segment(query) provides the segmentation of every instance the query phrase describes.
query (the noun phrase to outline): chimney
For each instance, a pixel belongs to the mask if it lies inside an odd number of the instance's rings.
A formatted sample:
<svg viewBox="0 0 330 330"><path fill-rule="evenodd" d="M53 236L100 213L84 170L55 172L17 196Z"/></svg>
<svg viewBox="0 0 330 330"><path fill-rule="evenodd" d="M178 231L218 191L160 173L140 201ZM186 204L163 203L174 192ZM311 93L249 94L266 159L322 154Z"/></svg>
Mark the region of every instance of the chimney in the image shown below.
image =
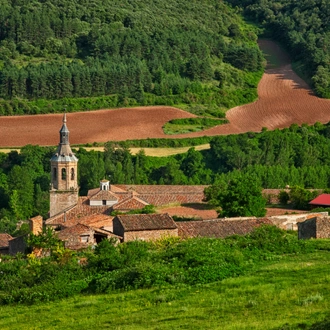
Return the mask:
<svg viewBox="0 0 330 330"><path fill-rule="evenodd" d="M30 226L30 231L35 235L41 234L43 229L43 219L40 215L33 218L31 218L29 222Z"/></svg>

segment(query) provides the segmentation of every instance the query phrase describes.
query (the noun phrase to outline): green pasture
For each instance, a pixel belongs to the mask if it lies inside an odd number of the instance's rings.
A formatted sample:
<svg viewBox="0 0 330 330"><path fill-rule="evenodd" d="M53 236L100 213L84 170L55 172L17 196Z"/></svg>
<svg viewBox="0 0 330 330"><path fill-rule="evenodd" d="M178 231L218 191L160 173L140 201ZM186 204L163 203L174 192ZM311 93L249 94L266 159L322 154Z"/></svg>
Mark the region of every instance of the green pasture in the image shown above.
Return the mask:
<svg viewBox="0 0 330 330"><path fill-rule="evenodd" d="M330 279L329 268L330 264L329 251L322 251L282 256L271 259L253 268L248 275L226 279L222 281L204 285L172 287L129 291L98 295L81 295L54 303L46 303L30 306L0 306L0 329L115 329L211 329L247 329L273 329L330 329L329 311L330 291L329 283ZM330 241L322 241L324 245L329 245Z"/></svg>

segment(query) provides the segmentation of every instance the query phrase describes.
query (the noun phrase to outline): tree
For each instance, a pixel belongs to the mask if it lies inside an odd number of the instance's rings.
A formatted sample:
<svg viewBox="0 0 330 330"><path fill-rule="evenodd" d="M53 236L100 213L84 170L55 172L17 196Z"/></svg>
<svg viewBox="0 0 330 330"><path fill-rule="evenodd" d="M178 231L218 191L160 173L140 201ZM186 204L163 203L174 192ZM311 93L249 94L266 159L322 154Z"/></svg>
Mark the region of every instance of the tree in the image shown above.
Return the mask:
<svg viewBox="0 0 330 330"><path fill-rule="evenodd" d="M221 210L219 215L222 217L249 216L263 217L266 213L266 208L265 210L266 201L262 194L262 190L255 176L244 176L242 175L234 179L230 180L227 184L223 181L216 183L205 190L206 198L212 206L220 206Z"/></svg>

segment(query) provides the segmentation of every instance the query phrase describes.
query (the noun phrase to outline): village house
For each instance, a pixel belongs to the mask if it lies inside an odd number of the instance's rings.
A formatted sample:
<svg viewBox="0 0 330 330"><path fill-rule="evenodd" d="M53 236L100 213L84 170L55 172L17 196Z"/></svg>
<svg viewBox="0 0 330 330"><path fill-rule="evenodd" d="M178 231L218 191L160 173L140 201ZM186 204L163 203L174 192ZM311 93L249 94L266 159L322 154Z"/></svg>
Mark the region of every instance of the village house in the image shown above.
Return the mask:
<svg viewBox="0 0 330 330"><path fill-rule="evenodd" d="M135 240L155 240L167 237L178 237L178 227L174 220L167 214L131 214L129 215L117 215L113 220L113 230L114 234L122 237L122 241L125 242Z"/></svg>
<svg viewBox="0 0 330 330"><path fill-rule="evenodd" d="M309 206L310 204L312 208L324 207L325 208L330 207L330 194L322 194L316 197L316 198L309 202Z"/></svg>

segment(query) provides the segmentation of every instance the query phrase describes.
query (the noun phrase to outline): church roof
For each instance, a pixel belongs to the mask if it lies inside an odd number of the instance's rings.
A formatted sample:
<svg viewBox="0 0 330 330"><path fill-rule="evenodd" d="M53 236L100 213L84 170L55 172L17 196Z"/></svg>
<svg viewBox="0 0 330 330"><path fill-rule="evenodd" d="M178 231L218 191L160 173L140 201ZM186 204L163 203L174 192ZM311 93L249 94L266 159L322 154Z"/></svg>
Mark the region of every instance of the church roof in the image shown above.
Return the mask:
<svg viewBox="0 0 330 330"><path fill-rule="evenodd" d="M111 192L107 190L100 190L93 195L90 198L91 201L107 200L108 201L118 201L118 198Z"/></svg>

